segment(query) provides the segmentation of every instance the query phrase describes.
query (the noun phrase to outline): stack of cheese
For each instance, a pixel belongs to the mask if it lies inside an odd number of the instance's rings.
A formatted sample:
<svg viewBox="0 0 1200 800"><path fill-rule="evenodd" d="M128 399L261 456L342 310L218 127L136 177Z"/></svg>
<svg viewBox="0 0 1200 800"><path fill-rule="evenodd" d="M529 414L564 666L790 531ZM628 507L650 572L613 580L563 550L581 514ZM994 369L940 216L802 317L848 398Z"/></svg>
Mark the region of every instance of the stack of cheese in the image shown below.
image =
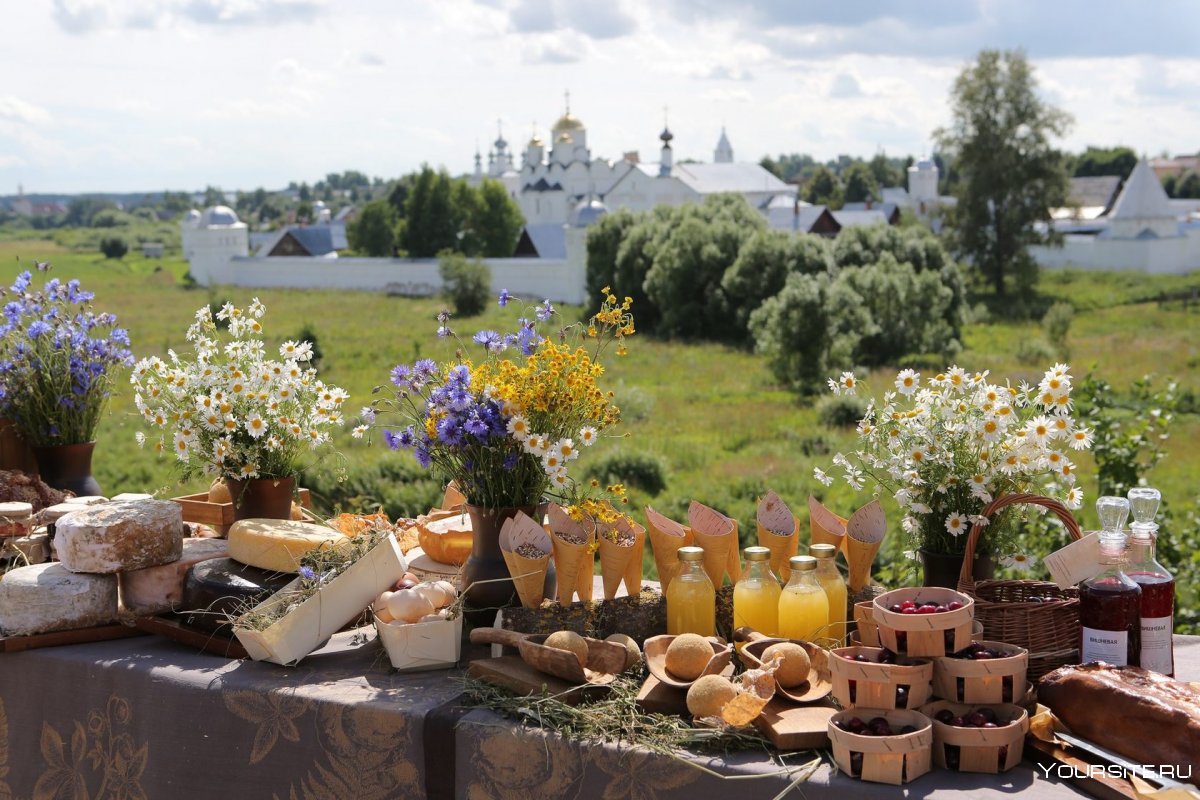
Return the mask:
<svg viewBox="0 0 1200 800"><path fill-rule="evenodd" d="M34 527L33 504L26 502L2 502L0 506L0 563L11 567L42 563L48 559L48 536L43 532L35 532Z"/></svg>
<svg viewBox="0 0 1200 800"><path fill-rule="evenodd" d="M228 531L228 553L190 566L183 577L181 606L188 624L209 631L227 634L229 618L253 607L291 582L295 577L305 555L318 548L334 548L350 539L344 534L327 526L298 521L270 519L248 519L235 522Z"/></svg>
<svg viewBox="0 0 1200 800"><path fill-rule="evenodd" d="M104 625L118 620L118 585L141 572L178 561L183 553L183 522L178 504L150 499L106 501L101 497L86 505L77 498L73 507L51 515L55 529L54 542L59 561L28 565L11 570L0 579L0 630L6 635L28 635Z"/></svg>

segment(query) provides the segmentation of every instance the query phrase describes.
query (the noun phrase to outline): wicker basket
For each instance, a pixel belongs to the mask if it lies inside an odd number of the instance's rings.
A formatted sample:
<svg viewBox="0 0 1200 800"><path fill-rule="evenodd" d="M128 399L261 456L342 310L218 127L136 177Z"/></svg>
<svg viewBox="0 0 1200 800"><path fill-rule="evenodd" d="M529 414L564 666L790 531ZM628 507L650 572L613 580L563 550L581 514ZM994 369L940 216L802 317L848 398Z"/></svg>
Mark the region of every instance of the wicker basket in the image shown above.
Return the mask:
<svg viewBox="0 0 1200 800"><path fill-rule="evenodd" d="M1076 588L1061 589L1053 582L1026 580L992 580L975 582L972 577L975 549L984 528L976 523L969 532L959 579L959 590L975 599L974 617L983 623L988 639L1025 648L1029 651L1028 676L1033 681L1063 665L1077 662L1080 637L1079 602ZM1010 505L1027 504L1044 506L1060 518L1073 541L1083 537L1079 525L1066 507L1054 499L1032 494L1017 493L999 497L984 508L981 513L985 518ZM1032 597L1044 598L1042 602L1029 602Z"/></svg>

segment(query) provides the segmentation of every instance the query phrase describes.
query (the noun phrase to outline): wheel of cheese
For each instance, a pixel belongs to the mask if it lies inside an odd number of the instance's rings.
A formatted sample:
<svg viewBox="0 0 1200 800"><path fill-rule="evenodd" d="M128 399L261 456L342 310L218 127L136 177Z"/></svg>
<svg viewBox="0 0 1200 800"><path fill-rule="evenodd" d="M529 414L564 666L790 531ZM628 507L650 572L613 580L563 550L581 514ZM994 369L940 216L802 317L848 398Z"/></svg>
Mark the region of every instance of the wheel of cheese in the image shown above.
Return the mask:
<svg viewBox="0 0 1200 800"><path fill-rule="evenodd" d="M225 634L232 634L226 618L250 609L291 582L295 577L287 573L275 573L242 564L230 558L217 558L200 562L189 568L185 578L182 596L180 617L188 624L203 630Z"/></svg>
<svg viewBox="0 0 1200 800"><path fill-rule="evenodd" d="M333 548L350 540L345 535L329 527L298 521L271 519L248 519L236 522L231 526L228 536L230 557L246 565L276 572L296 573L304 555L318 548Z"/></svg>
<svg viewBox="0 0 1200 800"><path fill-rule="evenodd" d="M23 537L28 535L32 528L32 504L24 502L6 502L0 504L0 537Z"/></svg>

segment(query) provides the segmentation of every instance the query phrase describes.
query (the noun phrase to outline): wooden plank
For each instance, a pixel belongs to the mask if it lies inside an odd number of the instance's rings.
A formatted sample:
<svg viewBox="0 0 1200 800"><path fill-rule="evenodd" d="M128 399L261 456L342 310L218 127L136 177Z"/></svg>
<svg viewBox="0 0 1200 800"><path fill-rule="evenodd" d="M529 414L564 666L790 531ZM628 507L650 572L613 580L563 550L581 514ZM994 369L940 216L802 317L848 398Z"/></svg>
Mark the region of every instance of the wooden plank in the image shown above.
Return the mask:
<svg viewBox="0 0 1200 800"><path fill-rule="evenodd" d="M481 659L470 662L467 672L470 677L508 690L518 695L528 696L546 693L565 703L572 705L595 699L607 692L609 687L593 685L576 685L534 669L518 656L503 656L496 658Z"/></svg>
<svg viewBox="0 0 1200 800"><path fill-rule="evenodd" d="M689 715L686 704L686 690L661 683L654 675L649 675L638 693L636 700L637 705L648 713L659 713L671 715Z"/></svg>
<svg viewBox="0 0 1200 800"><path fill-rule="evenodd" d="M189 627L178 620L162 617L139 617L134 621L137 628L150 634L160 635L196 649L207 654L232 659L246 659L249 655L235 638L223 636Z"/></svg>
<svg viewBox="0 0 1200 800"><path fill-rule="evenodd" d="M778 748L784 751L828 748L830 744L828 736L828 721L838 710L828 698L818 703L798 705L784 698L775 697L767 706L755 721L755 726Z"/></svg>
<svg viewBox="0 0 1200 800"><path fill-rule="evenodd" d="M1138 800L1138 796L1129 781L1104 774L1097 770L1094 774L1088 775L1088 769L1093 763L1106 764L1098 758L1094 763L1075 754L1081 751L1065 749L1057 743L1043 741L1029 735L1026 739L1025 757L1040 765L1053 768L1061 764L1071 767L1080 777L1071 778L1072 784L1085 793L1100 800Z"/></svg>
<svg viewBox="0 0 1200 800"><path fill-rule="evenodd" d="M214 526L231 526L235 520L235 513L233 503L216 503L208 502L208 493L200 493L171 499L181 506L184 521ZM305 508L311 508L311 494L307 488L299 488L298 493L300 505Z"/></svg>
<svg viewBox="0 0 1200 800"><path fill-rule="evenodd" d="M104 641L141 636L146 634L137 628L119 624L112 624L103 626L22 636L0 637L0 652L9 653L41 648Z"/></svg>

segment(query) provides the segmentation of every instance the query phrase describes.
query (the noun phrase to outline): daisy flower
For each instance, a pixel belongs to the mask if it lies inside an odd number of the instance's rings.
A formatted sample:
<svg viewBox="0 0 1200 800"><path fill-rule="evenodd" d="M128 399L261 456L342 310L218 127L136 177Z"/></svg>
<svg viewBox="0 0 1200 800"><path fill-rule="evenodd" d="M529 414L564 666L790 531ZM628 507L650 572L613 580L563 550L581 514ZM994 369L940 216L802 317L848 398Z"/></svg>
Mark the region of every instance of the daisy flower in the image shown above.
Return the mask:
<svg viewBox="0 0 1200 800"><path fill-rule="evenodd" d="M1091 430L1086 428L1074 428L1068 435L1070 448L1074 450L1083 450L1088 449L1092 446L1093 440L1093 434Z"/></svg>
<svg viewBox="0 0 1200 800"><path fill-rule="evenodd" d="M1072 486L1068 492L1063 502L1070 509L1078 509L1082 507L1083 503L1083 490L1077 486Z"/></svg>
<svg viewBox="0 0 1200 800"><path fill-rule="evenodd" d="M831 486L833 482L833 478L825 473L820 467L815 467L813 473L814 479L816 480L825 486Z"/></svg>
<svg viewBox="0 0 1200 800"><path fill-rule="evenodd" d="M959 536L968 529L968 520L964 515L956 511L949 514L946 518L945 523L945 527L948 533L955 537Z"/></svg>
<svg viewBox="0 0 1200 800"><path fill-rule="evenodd" d="M514 439L520 442L526 442L530 437L530 430L528 422L522 415L514 415L509 420L507 424L507 429Z"/></svg>
<svg viewBox="0 0 1200 800"><path fill-rule="evenodd" d="M910 396L918 390L920 377L919 373L911 369L904 369L896 376L895 385L899 393L905 396Z"/></svg>
<svg viewBox="0 0 1200 800"><path fill-rule="evenodd" d="M1001 561L1002 565L1016 570L1022 572L1029 572L1037 561L1035 557L1022 553L1019 553L1004 557Z"/></svg>
<svg viewBox="0 0 1200 800"><path fill-rule="evenodd" d="M266 420L256 413L248 417L245 423L246 430L252 438L257 439L261 437L266 433L268 425Z"/></svg>
<svg viewBox="0 0 1200 800"><path fill-rule="evenodd" d="M580 443L584 446L591 446L597 439L597 428L590 426L584 426L579 432Z"/></svg>

